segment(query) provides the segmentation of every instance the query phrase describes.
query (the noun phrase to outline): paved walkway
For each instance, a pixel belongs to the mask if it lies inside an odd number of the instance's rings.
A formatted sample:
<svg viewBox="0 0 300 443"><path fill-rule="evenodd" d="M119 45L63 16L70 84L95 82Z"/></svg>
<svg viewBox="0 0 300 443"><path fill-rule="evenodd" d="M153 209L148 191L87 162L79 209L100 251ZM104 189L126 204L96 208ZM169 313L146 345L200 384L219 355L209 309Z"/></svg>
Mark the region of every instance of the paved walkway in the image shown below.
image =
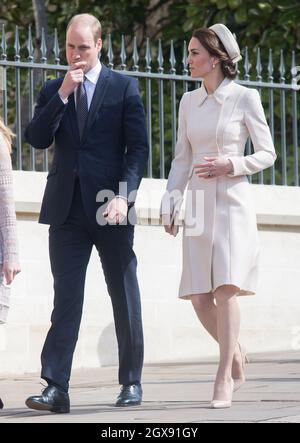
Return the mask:
<svg viewBox="0 0 300 443"><path fill-rule="evenodd" d="M24 404L25 397L38 393L42 387L36 374L12 377L0 378L0 393L6 407L0 413L0 423L47 423L64 422L109 423L192 423L209 422L300 423L300 353L292 352L250 356L252 362L247 365L247 383L235 394L233 407L228 410L209 410L209 402L211 398L213 385L213 375L216 371L216 364L212 362L191 362L168 364L146 365L144 372L143 386L144 392L144 401L141 407L123 409L115 408L113 404L119 391L116 378L118 368L112 367L74 371L70 391L72 409L70 414L61 415L29 410Z"/></svg>

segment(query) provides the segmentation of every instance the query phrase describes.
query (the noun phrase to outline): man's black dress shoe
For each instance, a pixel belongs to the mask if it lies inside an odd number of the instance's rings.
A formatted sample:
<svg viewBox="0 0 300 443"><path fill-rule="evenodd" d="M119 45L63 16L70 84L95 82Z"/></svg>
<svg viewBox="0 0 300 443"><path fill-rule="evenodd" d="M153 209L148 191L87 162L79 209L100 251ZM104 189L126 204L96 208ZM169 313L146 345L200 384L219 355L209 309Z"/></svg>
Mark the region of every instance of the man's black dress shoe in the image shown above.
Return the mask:
<svg viewBox="0 0 300 443"><path fill-rule="evenodd" d="M140 384L132 384L128 385L123 385L121 389L121 391L117 399L115 406L119 407L136 406L141 404L142 400L142 388Z"/></svg>
<svg viewBox="0 0 300 443"><path fill-rule="evenodd" d="M61 390L55 386L50 384L51 385L47 386L40 396L32 396L27 399L25 403L27 407L32 409L48 411L56 413L70 413L70 402L68 393Z"/></svg>
<svg viewBox="0 0 300 443"><path fill-rule="evenodd" d="M0 397L0 409L3 409L4 406L2 401Z"/></svg>

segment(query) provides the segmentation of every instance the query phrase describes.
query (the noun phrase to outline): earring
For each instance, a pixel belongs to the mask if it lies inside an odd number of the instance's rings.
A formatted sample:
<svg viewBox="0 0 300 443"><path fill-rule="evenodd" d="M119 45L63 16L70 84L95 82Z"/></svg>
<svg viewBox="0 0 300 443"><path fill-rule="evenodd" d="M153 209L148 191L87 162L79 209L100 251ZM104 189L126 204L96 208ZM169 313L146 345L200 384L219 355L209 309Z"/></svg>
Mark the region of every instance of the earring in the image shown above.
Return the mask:
<svg viewBox="0 0 300 443"><path fill-rule="evenodd" d="M215 64L212 65L213 69L215 68Z"/></svg>

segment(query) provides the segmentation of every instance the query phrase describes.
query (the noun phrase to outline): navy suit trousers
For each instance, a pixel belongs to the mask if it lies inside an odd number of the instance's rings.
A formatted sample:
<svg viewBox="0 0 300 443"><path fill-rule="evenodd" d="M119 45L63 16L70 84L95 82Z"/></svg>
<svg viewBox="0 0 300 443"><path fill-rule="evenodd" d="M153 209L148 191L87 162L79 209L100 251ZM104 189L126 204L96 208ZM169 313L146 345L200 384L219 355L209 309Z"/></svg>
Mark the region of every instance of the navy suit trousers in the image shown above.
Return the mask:
<svg viewBox="0 0 300 443"><path fill-rule="evenodd" d="M101 262L109 294L112 302L119 353L119 383L124 385L140 381L143 363L143 335L140 296L136 273L137 262L133 249L134 229L133 225L105 226L93 225L86 215L83 207L79 179L76 179L72 203L68 217L63 225L51 225L49 229L49 245L51 268L54 280L54 307L51 318L51 326L44 345L41 358L42 362L42 372L41 377L49 383L57 385L66 391L68 391L73 355L78 337L81 320L86 272L93 245L97 248Z"/></svg>

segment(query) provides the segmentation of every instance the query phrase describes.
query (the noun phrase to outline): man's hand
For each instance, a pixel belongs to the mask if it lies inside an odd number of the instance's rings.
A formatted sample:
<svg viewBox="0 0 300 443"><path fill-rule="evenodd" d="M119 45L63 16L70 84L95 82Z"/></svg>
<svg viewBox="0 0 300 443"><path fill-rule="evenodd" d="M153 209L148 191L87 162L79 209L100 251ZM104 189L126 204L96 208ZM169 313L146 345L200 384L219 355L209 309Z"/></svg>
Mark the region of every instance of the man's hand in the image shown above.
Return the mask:
<svg viewBox="0 0 300 443"><path fill-rule="evenodd" d="M84 69L87 63L83 61L75 63L71 65L67 73L64 78L63 82L58 92L63 101L64 100L68 98L70 94L72 94L75 89L78 85L78 84L83 82L84 80Z"/></svg>
<svg viewBox="0 0 300 443"><path fill-rule="evenodd" d="M121 224L124 220L126 217L128 213L128 206L127 201L123 198L119 197L115 197L108 205L105 212L103 213L104 217L106 217L109 223Z"/></svg>

